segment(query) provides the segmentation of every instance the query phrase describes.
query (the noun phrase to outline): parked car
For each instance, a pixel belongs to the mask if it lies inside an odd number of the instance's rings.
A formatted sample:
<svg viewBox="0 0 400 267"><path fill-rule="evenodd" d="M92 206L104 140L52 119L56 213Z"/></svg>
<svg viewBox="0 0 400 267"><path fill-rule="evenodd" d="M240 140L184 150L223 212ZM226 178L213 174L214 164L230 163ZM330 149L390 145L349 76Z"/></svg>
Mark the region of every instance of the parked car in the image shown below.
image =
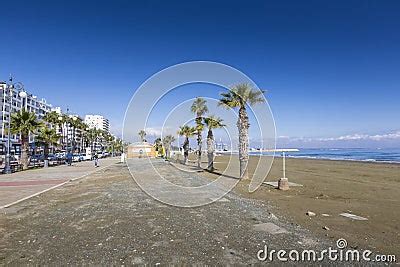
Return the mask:
<svg viewBox="0 0 400 267"><path fill-rule="evenodd" d="M91 154L83 154L81 155L83 159L84 160L91 160Z"/></svg>
<svg viewBox="0 0 400 267"><path fill-rule="evenodd" d="M58 160L65 160L66 158L66 154L62 152L58 153L56 153L55 156L56 156Z"/></svg>
<svg viewBox="0 0 400 267"><path fill-rule="evenodd" d="M32 155L30 159L30 162L33 163L38 163L44 161L44 155L42 154L34 154L36 155Z"/></svg>
<svg viewBox="0 0 400 267"><path fill-rule="evenodd" d="M72 157L73 162L79 162L84 160L83 156L80 154L73 154L73 159Z"/></svg>

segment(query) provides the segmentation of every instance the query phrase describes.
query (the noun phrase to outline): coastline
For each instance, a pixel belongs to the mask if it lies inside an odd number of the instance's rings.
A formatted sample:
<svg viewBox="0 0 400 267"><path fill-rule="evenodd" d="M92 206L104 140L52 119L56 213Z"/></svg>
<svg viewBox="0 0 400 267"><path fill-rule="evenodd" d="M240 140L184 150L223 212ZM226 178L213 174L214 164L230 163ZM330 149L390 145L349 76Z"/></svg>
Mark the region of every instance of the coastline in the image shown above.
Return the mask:
<svg viewBox="0 0 400 267"><path fill-rule="evenodd" d="M343 161L360 162L386 164L400 164L400 160L396 161L384 160L378 160L370 158L371 159L363 159L339 158L332 158L320 156L304 156L290 155L286 155L286 158L301 159L322 160L339 161ZM251 151L249 154L251 158L251 156L273 156L277 158L282 158L281 152L277 152L276 151L274 155L262 154L254 154L258 152ZM228 153L220 152L216 152L217 156L222 156L235 155L239 154L236 152ZM202 153L206 154L206 151Z"/></svg>
<svg viewBox="0 0 400 267"><path fill-rule="evenodd" d="M294 156L288 155L290 156L286 156L286 158L300 159L311 160L323 160L330 161L349 162L347 161L354 162L364 163L383 164L400 164L400 162L398 161L379 161L372 159L363 160L351 159L338 159L330 158L318 157L298 156ZM275 157L280 158L282 158L282 156L278 155L280 156L275 155Z"/></svg>

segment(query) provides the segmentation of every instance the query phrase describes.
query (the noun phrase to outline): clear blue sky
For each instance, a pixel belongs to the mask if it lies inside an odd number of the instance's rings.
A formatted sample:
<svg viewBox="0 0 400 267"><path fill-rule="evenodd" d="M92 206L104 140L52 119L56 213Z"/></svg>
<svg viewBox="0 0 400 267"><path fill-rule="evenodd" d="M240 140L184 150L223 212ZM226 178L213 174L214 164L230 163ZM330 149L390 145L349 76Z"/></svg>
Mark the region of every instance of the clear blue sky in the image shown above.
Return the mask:
<svg viewBox="0 0 400 267"><path fill-rule="evenodd" d="M268 99L274 114L279 136L321 138L358 134L381 135L399 131L400 100L400 1L353 1L262 1L258 2L206 1L1 1L0 80L6 80L10 72L32 92L45 97L54 105L67 106L76 114L99 113L109 117L114 128L121 126L125 108L134 90L152 74L173 64L194 60L210 60L224 63L240 69L248 75L262 88L268 89Z"/></svg>

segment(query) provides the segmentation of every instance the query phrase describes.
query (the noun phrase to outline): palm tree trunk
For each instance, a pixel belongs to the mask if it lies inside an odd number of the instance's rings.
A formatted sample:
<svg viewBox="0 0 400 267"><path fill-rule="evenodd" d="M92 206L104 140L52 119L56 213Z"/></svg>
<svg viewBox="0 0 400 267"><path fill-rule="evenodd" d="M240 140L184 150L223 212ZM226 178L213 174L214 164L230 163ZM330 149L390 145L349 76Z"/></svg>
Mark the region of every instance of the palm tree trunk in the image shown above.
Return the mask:
<svg viewBox="0 0 400 267"><path fill-rule="evenodd" d="M188 157L189 149L189 140L187 136L185 139L185 141L183 146L184 152L184 160L183 164L186 165Z"/></svg>
<svg viewBox="0 0 400 267"><path fill-rule="evenodd" d="M197 156L197 167L200 168L201 168L201 164L202 146L202 131L199 130L201 126L201 117L200 117L196 118L196 120L198 125L197 134L198 153Z"/></svg>
<svg viewBox="0 0 400 267"><path fill-rule="evenodd" d="M207 149L208 165L207 169L210 171L214 171L214 167L213 164L215 147L213 134L212 130L210 130L208 131L207 140Z"/></svg>
<svg viewBox="0 0 400 267"><path fill-rule="evenodd" d="M48 159L49 151L49 145L48 144L44 144L44 158L47 159Z"/></svg>
<svg viewBox="0 0 400 267"><path fill-rule="evenodd" d="M239 133L239 154L240 174L240 178L243 179L248 179L248 166L249 156L248 151L249 139L248 135L249 121L248 117L247 112L244 106L239 109L239 115L237 125Z"/></svg>
<svg viewBox="0 0 400 267"><path fill-rule="evenodd" d="M48 167L48 160L49 150L49 146L48 144L44 144L44 166L45 168Z"/></svg>
<svg viewBox="0 0 400 267"><path fill-rule="evenodd" d="M24 170L28 169L29 165L29 160L28 156L29 152L29 135L21 134L21 159L22 169Z"/></svg>
<svg viewBox="0 0 400 267"><path fill-rule="evenodd" d="M165 147L165 155L167 160L170 159L170 146L167 144Z"/></svg>
<svg viewBox="0 0 400 267"><path fill-rule="evenodd" d="M201 168L201 163L202 147L202 137L201 133L202 132L198 133L198 139L197 137L198 147L198 153L197 157L198 155L197 162L197 167Z"/></svg>

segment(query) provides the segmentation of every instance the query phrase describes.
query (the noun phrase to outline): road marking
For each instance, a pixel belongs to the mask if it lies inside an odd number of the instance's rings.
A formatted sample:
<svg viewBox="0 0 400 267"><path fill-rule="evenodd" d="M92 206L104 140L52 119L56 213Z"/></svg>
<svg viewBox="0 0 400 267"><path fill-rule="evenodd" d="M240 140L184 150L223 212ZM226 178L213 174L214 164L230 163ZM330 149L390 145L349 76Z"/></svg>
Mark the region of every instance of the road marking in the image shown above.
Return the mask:
<svg viewBox="0 0 400 267"><path fill-rule="evenodd" d="M70 182L78 180L83 178L94 173L106 168L114 164L116 164L116 162L115 162L103 167L101 167L95 170L85 174L79 177L70 179L66 181L51 187L41 191L28 196L13 202L0 207L0 209L8 208L14 205L29 199L42 194L46 192L62 186Z"/></svg>

